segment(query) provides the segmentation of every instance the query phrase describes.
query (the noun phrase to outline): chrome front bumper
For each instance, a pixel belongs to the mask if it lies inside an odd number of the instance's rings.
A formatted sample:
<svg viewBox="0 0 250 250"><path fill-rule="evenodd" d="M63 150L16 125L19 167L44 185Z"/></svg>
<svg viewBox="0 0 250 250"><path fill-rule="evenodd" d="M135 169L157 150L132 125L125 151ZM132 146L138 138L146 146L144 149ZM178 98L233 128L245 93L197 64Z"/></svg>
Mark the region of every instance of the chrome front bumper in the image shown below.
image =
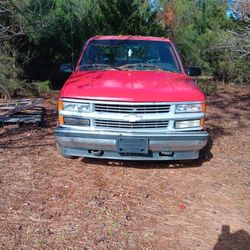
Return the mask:
<svg viewBox="0 0 250 250"><path fill-rule="evenodd" d="M208 138L208 133L204 131L186 132L174 132L162 134L152 133L151 134L145 133L127 133L100 131L91 131L79 130L71 128L60 127L56 129L56 140L61 149L62 154L66 156L76 156L96 158L116 159L133 160L172 160L193 159L197 159L199 156L199 151L206 145ZM123 136L121 137L148 138L149 143L148 148L149 149L148 154L121 154L117 152L117 138ZM101 151L102 153L98 156L91 153L93 151Z"/></svg>

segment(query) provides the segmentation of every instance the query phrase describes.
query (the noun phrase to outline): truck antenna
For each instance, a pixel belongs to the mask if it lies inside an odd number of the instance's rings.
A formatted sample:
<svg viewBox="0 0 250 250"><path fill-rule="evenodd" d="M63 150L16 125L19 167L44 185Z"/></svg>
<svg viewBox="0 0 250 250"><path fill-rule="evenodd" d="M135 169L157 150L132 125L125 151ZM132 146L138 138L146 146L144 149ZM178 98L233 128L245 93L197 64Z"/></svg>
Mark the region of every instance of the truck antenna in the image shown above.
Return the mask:
<svg viewBox="0 0 250 250"><path fill-rule="evenodd" d="M70 37L71 41L71 57L72 63L71 61L72 65L73 71L75 70L74 61L75 63L74 56L74 40L73 33L74 35L73 26L73 13L72 6L71 4L70 10L71 14L70 12L71 15L70 20L70 32L71 36L70 34L71 39Z"/></svg>

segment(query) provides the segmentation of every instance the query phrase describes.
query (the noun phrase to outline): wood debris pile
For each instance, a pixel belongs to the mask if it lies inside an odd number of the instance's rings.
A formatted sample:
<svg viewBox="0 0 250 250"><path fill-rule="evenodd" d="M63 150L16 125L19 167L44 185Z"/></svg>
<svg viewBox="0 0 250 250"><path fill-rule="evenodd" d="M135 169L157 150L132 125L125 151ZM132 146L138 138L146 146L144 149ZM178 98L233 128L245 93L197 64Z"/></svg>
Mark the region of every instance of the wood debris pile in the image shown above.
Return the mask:
<svg viewBox="0 0 250 250"><path fill-rule="evenodd" d="M10 101L0 102L0 126L3 126L5 124L10 124L15 123L21 126L24 124L28 123L32 123L37 125L40 126L42 125L43 117L44 110L42 106L42 98L36 98L34 99L22 99L14 100Z"/></svg>

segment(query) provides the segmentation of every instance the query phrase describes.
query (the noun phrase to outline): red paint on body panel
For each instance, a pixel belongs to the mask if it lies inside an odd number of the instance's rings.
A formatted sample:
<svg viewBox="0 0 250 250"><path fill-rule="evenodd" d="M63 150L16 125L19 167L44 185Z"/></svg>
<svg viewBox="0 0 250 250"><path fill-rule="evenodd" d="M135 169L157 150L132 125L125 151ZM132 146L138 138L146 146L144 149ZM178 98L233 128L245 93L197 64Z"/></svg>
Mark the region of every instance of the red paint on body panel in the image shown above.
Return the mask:
<svg viewBox="0 0 250 250"><path fill-rule="evenodd" d="M183 73L177 73L158 71L126 71L106 70L104 71L88 71L76 72L72 74L65 84L61 92L60 98L75 98L97 100L106 100L140 102L173 102L196 101L204 101L205 97L203 93L187 75Z"/></svg>

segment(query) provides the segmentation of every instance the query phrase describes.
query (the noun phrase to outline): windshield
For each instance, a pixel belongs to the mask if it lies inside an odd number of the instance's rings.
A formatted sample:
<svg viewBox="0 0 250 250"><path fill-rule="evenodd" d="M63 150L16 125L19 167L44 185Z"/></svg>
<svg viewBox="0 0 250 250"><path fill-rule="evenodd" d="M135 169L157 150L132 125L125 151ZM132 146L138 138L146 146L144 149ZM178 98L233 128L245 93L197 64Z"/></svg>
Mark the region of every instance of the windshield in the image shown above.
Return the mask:
<svg viewBox="0 0 250 250"><path fill-rule="evenodd" d="M80 71L89 70L155 70L177 72L182 72L179 62L172 46L170 42L155 41L133 40L92 40L88 45L80 62L79 69Z"/></svg>

